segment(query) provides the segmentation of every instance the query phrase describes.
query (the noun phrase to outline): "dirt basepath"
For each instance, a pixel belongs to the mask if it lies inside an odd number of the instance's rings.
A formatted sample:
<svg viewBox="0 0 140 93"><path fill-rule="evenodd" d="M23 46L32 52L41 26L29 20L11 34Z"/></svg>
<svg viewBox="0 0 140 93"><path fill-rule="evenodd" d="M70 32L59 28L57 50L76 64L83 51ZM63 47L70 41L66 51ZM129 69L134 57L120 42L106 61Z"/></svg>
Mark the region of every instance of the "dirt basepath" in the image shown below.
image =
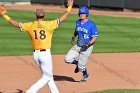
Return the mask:
<svg viewBox="0 0 140 93"><path fill-rule="evenodd" d="M140 77L139 72L140 74L140 67L139 69L140 64L139 59L140 53L106 53L108 54L100 53L95 54L92 54L88 62L87 66L90 76L90 77L86 83L81 83L77 82L81 79L81 73L75 74L74 71L75 66L74 65L66 64L64 62L64 55L53 55L54 74L55 80L56 83L60 91L60 93L81 93L85 92L92 91L107 89L139 89L140 87ZM40 78L40 73L37 67L32 58L32 56L15 56L11 57L0 57L0 64L1 62L0 69L1 67L0 74L0 83L1 81L0 87L0 91L6 91L3 93L15 93L17 88L18 89L25 90L30 86L37 80ZM38 93L50 93L47 86L46 86Z"/></svg>

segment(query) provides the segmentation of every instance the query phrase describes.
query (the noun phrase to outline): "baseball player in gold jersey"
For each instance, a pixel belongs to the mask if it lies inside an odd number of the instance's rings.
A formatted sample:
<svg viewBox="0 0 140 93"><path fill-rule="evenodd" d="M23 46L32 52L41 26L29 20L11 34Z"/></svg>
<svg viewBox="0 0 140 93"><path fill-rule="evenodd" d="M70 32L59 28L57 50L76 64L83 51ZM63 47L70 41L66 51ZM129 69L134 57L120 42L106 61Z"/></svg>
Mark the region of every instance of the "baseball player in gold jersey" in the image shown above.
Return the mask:
<svg viewBox="0 0 140 93"><path fill-rule="evenodd" d="M1 16L7 20L10 23L14 26L20 28L22 32L28 32L30 36L32 42L33 50L34 48L33 57L34 59L37 64L42 72L42 77L27 90L26 89L26 93L36 93L43 87L44 87L47 83L50 89L51 93L59 93L59 92L56 86L53 78L52 63L52 58L50 50L51 46L52 35L55 28L56 29L59 25L59 24L65 20L68 16L69 15L73 5L73 0L68 0L67 3L68 7L64 13L61 17L51 21L44 21L45 12L44 9L36 9L36 21L25 23L18 22L11 18L7 15L7 10L0 10L0 12Z"/></svg>

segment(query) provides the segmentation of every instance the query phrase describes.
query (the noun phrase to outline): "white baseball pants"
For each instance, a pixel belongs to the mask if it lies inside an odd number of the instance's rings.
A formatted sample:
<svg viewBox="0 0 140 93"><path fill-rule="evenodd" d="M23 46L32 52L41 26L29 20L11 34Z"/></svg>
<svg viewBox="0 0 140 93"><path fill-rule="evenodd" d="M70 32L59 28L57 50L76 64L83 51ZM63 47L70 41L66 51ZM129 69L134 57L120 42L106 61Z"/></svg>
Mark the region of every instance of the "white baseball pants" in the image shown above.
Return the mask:
<svg viewBox="0 0 140 93"><path fill-rule="evenodd" d="M68 63L72 63L75 59L75 58L79 56L78 65L78 67L80 71L84 71L86 68L86 64L89 57L92 52L93 48L93 46L90 46L86 51L82 52L80 51L81 49L81 47L80 47L76 45L74 46L70 49L65 57L65 61Z"/></svg>
<svg viewBox="0 0 140 93"><path fill-rule="evenodd" d="M42 72L42 77L34 84L26 91L29 93L36 93L43 87L44 87L47 83L51 92L52 93L59 93L59 92L56 86L53 78L52 65L52 58L51 54L50 49L46 49L46 51L35 50L33 54L33 57L35 61L39 67Z"/></svg>

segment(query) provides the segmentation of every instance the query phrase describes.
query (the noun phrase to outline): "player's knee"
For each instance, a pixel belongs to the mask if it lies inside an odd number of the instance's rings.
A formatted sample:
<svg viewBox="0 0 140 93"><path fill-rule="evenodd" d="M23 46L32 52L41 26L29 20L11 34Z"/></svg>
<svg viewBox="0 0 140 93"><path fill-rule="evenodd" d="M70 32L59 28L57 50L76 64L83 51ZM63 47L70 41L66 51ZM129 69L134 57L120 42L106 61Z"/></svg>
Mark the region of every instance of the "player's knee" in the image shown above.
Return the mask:
<svg viewBox="0 0 140 93"><path fill-rule="evenodd" d="M71 64L71 59L67 57L65 57L64 61L65 59L65 63L70 64Z"/></svg>
<svg viewBox="0 0 140 93"><path fill-rule="evenodd" d="M70 64L72 63L67 60L65 60L65 63Z"/></svg>

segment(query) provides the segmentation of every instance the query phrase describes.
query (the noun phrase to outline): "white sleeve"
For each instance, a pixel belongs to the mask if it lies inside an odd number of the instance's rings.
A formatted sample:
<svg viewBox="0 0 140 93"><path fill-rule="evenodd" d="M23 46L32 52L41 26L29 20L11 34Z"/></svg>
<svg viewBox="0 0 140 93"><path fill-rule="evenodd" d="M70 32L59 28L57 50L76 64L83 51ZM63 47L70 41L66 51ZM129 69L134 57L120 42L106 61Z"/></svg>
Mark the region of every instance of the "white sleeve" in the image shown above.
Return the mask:
<svg viewBox="0 0 140 93"><path fill-rule="evenodd" d="M23 23L19 23L18 25L20 29L21 32L24 32L21 25Z"/></svg>
<svg viewBox="0 0 140 93"><path fill-rule="evenodd" d="M57 19L57 27L59 27L60 23L60 19L58 17Z"/></svg>

